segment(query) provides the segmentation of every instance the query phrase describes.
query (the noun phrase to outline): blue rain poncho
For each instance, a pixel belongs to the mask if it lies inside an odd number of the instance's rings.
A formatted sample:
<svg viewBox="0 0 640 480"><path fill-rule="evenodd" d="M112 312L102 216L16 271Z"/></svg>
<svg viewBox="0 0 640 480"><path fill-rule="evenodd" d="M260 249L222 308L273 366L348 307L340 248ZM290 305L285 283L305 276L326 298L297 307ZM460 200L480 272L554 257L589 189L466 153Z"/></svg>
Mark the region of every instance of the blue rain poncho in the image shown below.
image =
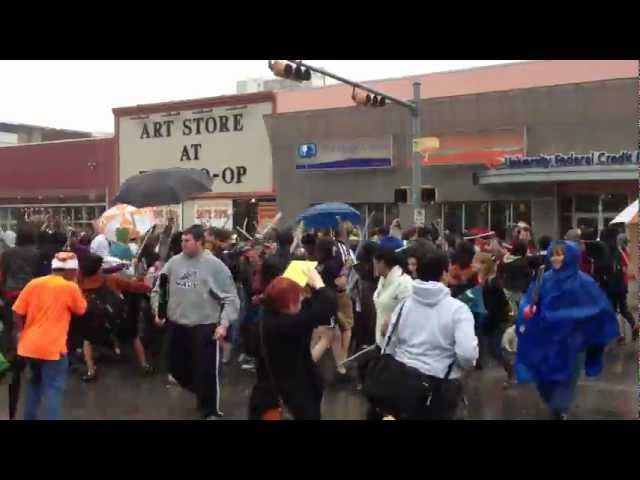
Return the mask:
<svg viewBox="0 0 640 480"><path fill-rule="evenodd" d="M548 258L553 257L553 246L564 243L566 252L562 266L559 270L552 269L544 274L537 306L537 313L527 321L523 316L523 311L531 302L535 282L532 283L520 304L516 325L518 340L518 347L516 359L516 372L519 383L558 383L569 382L575 374L575 362L578 355L583 352L587 354L584 366L587 376L597 376L602 372L604 349L607 343L619 335L617 318L607 297L591 277L580 271L580 248L576 243L567 241L555 242L549 249Z"/></svg>

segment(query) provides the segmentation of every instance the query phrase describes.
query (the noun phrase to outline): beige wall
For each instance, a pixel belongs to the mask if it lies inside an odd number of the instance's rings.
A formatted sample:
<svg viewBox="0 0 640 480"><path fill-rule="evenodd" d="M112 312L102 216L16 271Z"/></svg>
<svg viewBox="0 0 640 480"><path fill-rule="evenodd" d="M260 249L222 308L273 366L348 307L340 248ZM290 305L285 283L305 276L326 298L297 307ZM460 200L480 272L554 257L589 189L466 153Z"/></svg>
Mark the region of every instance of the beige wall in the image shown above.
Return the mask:
<svg viewBox="0 0 640 480"><path fill-rule="evenodd" d="M199 114L197 108L171 113L180 115L167 116L161 113L146 115L136 115L119 118L119 155L120 183L141 171L173 167L206 168L213 175L220 175L214 181L213 192L221 193L270 192L273 188L271 149L262 115L272 113L272 104L268 102L235 107L207 108ZM213 117L216 121L201 120L201 134L196 133L197 118L207 119ZM185 209L185 218L193 214L193 204ZM227 132L220 131L223 125L222 117L227 117ZM199 159L195 160L195 144L199 145ZM191 159L182 158L185 146ZM234 123L234 114L241 119L239 125ZM185 125L185 120L191 127L191 135ZM154 123L158 123L159 128L154 131ZM173 121L171 127L166 123ZM246 173L242 175L244 166Z"/></svg>

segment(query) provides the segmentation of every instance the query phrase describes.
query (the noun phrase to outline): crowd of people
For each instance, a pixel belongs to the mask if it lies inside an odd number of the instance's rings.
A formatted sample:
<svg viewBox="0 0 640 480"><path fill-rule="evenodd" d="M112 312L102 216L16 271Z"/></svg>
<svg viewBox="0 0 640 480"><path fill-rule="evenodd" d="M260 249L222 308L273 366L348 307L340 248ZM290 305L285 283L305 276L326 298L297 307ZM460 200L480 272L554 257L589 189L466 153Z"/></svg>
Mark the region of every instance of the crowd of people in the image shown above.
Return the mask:
<svg viewBox="0 0 640 480"><path fill-rule="evenodd" d="M494 359L505 371L504 389L511 389L518 383L534 383L554 418L567 419L581 371L592 377L602 372L604 349L611 340L626 342L616 312L630 325L632 340L637 340L640 328L626 304L629 277L626 238L613 227L602 230L599 241L583 241L580 230L571 230L560 241L541 236L535 244L531 227L523 222L514 226L509 243L492 232L477 229L466 232L440 231L436 225L402 230L398 221L366 233L348 222L338 223L335 229L273 228L258 236L195 225L179 232L174 222L141 235L132 229L116 229L114 242L99 232L48 231L26 224L15 234L5 231L0 242L0 289L3 305L1 351L16 377L29 367L25 418L59 418L69 365L84 364L83 383L99 381L95 349L105 349L119 357L122 342L132 342L141 376L154 375L165 357L169 379L194 394L203 419L222 418L220 366L237 359L243 369L256 372L248 408L249 419L282 419L285 409L294 419L320 419L324 381L317 364L331 351L336 383L356 386L370 402L367 418L454 419L464 395L464 378ZM292 261L306 261L304 286L283 275Z"/></svg>

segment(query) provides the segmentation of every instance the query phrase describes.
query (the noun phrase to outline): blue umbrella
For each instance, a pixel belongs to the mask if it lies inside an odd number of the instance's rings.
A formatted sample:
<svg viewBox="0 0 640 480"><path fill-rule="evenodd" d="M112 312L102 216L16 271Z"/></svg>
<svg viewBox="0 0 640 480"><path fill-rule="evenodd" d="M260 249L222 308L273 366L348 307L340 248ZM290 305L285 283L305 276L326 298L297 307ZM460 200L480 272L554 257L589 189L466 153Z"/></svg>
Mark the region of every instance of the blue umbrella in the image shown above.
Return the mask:
<svg viewBox="0 0 640 480"><path fill-rule="evenodd" d="M303 221L306 228L337 228L337 216L342 221L348 221L355 225L361 224L361 215L357 210L345 203L330 202L314 206L306 210L298 217L298 221Z"/></svg>

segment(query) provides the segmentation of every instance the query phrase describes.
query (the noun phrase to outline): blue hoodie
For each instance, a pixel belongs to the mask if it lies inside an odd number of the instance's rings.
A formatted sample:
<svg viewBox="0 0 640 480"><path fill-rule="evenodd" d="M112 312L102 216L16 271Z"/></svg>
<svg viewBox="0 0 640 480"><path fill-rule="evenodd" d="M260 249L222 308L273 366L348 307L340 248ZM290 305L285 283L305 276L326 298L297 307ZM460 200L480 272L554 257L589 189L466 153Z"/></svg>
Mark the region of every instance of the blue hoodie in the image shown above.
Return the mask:
<svg viewBox="0 0 640 480"><path fill-rule="evenodd" d="M561 383L570 381L574 371L575 359L579 353L586 352L585 369L587 376L598 376L603 368L603 355L606 344L619 335L617 318L607 297L592 278L579 270L580 262L580 249L577 244L567 241L559 241L550 246L547 254L550 260L555 245L564 244L566 250L563 264L559 270L552 269L544 274L536 314L526 322L523 316L523 310L531 303L534 281L530 286L520 305L516 325L518 340L518 347L516 361L516 371L520 384L532 381L539 383L557 382Z"/></svg>

